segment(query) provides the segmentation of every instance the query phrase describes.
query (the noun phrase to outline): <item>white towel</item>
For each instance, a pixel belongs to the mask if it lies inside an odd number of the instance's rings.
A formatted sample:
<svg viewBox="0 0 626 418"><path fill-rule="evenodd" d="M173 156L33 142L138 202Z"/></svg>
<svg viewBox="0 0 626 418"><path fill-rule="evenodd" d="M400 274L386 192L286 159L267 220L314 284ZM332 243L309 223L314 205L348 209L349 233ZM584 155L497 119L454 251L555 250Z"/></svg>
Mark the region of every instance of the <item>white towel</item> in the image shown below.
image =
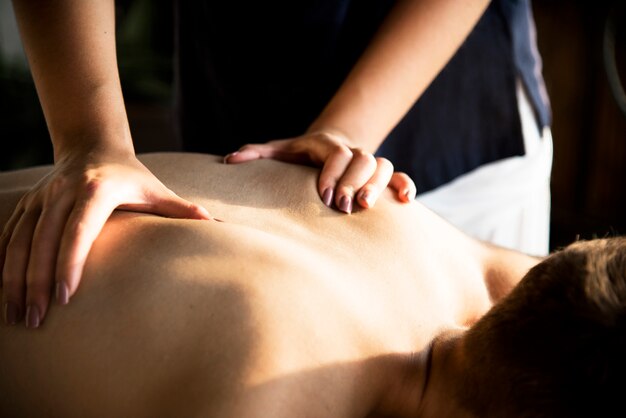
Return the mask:
<svg viewBox="0 0 626 418"><path fill-rule="evenodd" d="M552 160L552 138L550 129L546 128L540 133L530 104L522 85L518 81L517 92L518 103L526 152L524 156L512 157L482 166L438 188L417 197L420 202L471 236L505 247L540 256L546 255L549 250L550 182Z"/></svg>

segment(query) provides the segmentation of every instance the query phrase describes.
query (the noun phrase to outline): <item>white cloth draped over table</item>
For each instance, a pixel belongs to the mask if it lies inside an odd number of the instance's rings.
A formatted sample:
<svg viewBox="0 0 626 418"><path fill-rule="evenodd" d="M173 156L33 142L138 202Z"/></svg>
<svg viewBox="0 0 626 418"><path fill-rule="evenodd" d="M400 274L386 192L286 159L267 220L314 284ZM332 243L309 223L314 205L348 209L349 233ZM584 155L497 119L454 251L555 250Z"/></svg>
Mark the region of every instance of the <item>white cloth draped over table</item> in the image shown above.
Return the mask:
<svg viewBox="0 0 626 418"><path fill-rule="evenodd" d="M518 81L517 96L526 154L488 164L459 177L453 181L436 189L418 196L418 200L451 223L472 236L505 247L515 249L532 255L543 256L549 252L550 186L550 176L552 164L552 138L550 128L545 128L540 133L530 103L522 85Z"/></svg>

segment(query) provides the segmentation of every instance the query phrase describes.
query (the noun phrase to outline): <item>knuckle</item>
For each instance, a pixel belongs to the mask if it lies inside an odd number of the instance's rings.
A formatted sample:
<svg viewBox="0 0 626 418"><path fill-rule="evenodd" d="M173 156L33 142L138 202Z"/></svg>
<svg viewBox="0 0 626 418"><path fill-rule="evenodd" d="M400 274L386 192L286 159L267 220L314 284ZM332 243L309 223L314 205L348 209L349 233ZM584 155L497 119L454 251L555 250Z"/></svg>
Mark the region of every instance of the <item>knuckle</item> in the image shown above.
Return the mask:
<svg viewBox="0 0 626 418"><path fill-rule="evenodd" d="M389 169L393 171L393 167L394 167L390 160L386 159L388 158L381 157L377 157L376 159L376 163L382 168Z"/></svg>
<svg viewBox="0 0 626 418"><path fill-rule="evenodd" d="M340 195L353 196L355 191L355 187L353 185L345 183L342 183L338 185L336 192L337 195Z"/></svg>
<svg viewBox="0 0 626 418"><path fill-rule="evenodd" d="M343 144L334 144L331 149L331 152L336 155L341 157L348 158L352 158L354 154L353 155L353 150Z"/></svg>
<svg viewBox="0 0 626 418"><path fill-rule="evenodd" d="M84 190L85 196L89 198L94 196L102 189L103 185L102 181L99 179L94 179L91 179L84 184Z"/></svg>
<svg viewBox="0 0 626 418"><path fill-rule="evenodd" d="M361 206L366 208L370 208L374 206L380 195L379 189L374 187L366 187L368 188L363 188L359 190L357 194L356 199Z"/></svg>
<svg viewBox="0 0 626 418"><path fill-rule="evenodd" d="M352 149L352 151L355 159L357 159L367 163L369 165L375 165L376 161L374 156L370 153L360 148L359 148Z"/></svg>
<svg viewBox="0 0 626 418"><path fill-rule="evenodd" d="M51 180L49 188L51 192L56 194L59 193L68 187L69 180L68 179L65 175L60 175Z"/></svg>
<svg viewBox="0 0 626 418"><path fill-rule="evenodd" d="M20 201L19 207L23 213L21 214L23 215L26 213L34 211L38 206L38 193L33 191L25 195Z"/></svg>
<svg viewBox="0 0 626 418"><path fill-rule="evenodd" d="M12 294L18 294L19 290L22 285L23 278L18 274L17 269L9 265L5 265L2 272L3 290L7 295Z"/></svg>
<svg viewBox="0 0 626 418"><path fill-rule="evenodd" d="M369 167L371 167L371 169L375 169L377 166L376 160L374 156L372 154L368 153L362 157L364 158L364 159Z"/></svg>
<svg viewBox="0 0 626 418"><path fill-rule="evenodd" d="M48 203L53 203L67 190L69 185L68 179L64 176L58 176L51 180L48 186L45 191L44 200Z"/></svg>
<svg viewBox="0 0 626 418"><path fill-rule="evenodd" d="M82 190L83 195L87 198L91 198L101 191L105 185L105 181L93 170L89 170L82 174L80 181L80 187Z"/></svg>
<svg viewBox="0 0 626 418"><path fill-rule="evenodd" d="M408 183L413 183L413 180L407 174L403 172L399 172L398 175L402 181L404 181Z"/></svg>

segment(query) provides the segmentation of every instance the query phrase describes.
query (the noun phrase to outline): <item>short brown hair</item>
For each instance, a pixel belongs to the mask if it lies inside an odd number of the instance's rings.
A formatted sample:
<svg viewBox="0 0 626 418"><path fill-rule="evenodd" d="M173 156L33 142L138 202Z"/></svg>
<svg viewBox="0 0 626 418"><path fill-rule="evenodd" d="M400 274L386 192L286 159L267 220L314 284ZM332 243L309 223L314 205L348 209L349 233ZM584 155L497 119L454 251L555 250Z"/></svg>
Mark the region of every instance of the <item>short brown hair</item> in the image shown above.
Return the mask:
<svg viewBox="0 0 626 418"><path fill-rule="evenodd" d="M518 286L502 302L495 306L469 331L463 344L463 351L467 364L467 380L457 395L466 408L480 416L548 417L592 417L626 416L621 390L626 379L626 238L621 237L575 243L555 253L530 270Z"/></svg>

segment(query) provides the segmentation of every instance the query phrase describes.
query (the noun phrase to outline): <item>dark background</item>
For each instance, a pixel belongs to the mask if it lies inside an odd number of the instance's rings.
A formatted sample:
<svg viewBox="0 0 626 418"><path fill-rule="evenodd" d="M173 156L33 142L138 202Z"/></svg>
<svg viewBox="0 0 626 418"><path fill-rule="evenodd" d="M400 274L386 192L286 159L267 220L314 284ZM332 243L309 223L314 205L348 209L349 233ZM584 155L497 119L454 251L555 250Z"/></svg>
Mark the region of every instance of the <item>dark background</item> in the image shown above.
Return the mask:
<svg viewBox="0 0 626 418"><path fill-rule="evenodd" d="M620 1L574 2L555 0L548 2L534 1L533 6L537 26L538 44L544 63L544 75L553 110L554 159L551 184L552 190L551 250L566 244L578 238L592 238L626 233L626 113L622 113L609 84L603 59L603 41L608 16L614 23L617 67L622 83L626 83L626 15ZM143 0L117 0L117 26L119 66L136 152L179 150L172 127L171 98L173 38L171 2ZM9 0L0 0L0 171L52 162L52 149L31 77L21 54Z"/></svg>
<svg viewBox="0 0 626 418"><path fill-rule="evenodd" d="M551 183L552 193L551 248L567 244L577 237L590 238L626 233L626 113L622 113L610 89L603 60L603 37L608 15L615 24L616 57L622 85L626 82L626 10L624 1L571 2L570 1L535 1L533 5L537 27L538 46L544 62L544 75L553 110L554 159Z"/></svg>

